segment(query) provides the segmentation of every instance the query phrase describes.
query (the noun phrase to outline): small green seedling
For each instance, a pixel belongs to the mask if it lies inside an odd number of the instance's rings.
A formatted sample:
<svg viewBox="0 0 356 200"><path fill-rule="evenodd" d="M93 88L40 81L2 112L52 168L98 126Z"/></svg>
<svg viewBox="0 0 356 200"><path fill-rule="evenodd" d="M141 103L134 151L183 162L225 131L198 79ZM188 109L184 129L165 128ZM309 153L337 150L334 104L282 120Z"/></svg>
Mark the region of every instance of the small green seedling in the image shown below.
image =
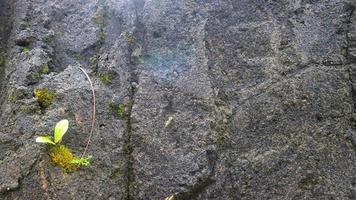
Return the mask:
<svg viewBox="0 0 356 200"><path fill-rule="evenodd" d="M36 138L36 142L41 143L46 143L51 145L50 152L49 154L52 160L52 162L62 167L63 170L67 172L71 172L76 170L79 166L83 166L85 167L89 166L92 158L92 156L81 157L77 157L71 153L71 152L68 148L63 145L59 145L63 137L67 131L68 129L69 124L68 120L64 119L57 123L55 127L53 141L51 136L41 136Z"/></svg>
<svg viewBox="0 0 356 200"><path fill-rule="evenodd" d="M36 142L41 143L45 143L55 145L59 143L66 132L67 132L69 124L68 120L64 119L65 120L62 120L56 124L54 132L54 140L53 142L50 136L41 136L36 138Z"/></svg>

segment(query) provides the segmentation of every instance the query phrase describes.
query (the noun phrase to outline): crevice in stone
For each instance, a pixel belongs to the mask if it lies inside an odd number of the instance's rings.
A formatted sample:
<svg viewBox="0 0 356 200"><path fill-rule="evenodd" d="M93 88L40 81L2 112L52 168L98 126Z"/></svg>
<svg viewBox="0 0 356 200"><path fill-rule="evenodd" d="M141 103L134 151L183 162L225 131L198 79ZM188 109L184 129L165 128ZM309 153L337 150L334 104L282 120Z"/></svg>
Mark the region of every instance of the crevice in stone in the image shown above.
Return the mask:
<svg viewBox="0 0 356 200"><path fill-rule="evenodd" d="M8 60L8 47L10 36L12 29L14 19L12 21L14 8L15 6L17 1L15 0L14 1L8 0L3 0L1 1L0 2L0 106L5 101L6 97L4 96L6 89L6 68Z"/></svg>
<svg viewBox="0 0 356 200"><path fill-rule="evenodd" d="M355 91L356 84L355 80L356 76L356 66L352 66L352 64L349 69L349 79L351 92L351 96L353 101L353 111L356 107L356 89Z"/></svg>
<svg viewBox="0 0 356 200"><path fill-rule="evenodd" d="M127 111L127 115L125 118L125 129L123 138L124 140L123 148L125 159L125 191L126 193L124 197L125 200L129 200L133 199L132 194L132 188L134 185L134 179L133 160L134 160L132 155L133 151L133 147L131 142L132 134L132 111L134 103L135 89L131 84L129 94L129 103Z"/></svg>
<svg viewBox="0 0 356 200"><path fill-rule="evenodd" d="M355 6L351 5L347 5L349 10L349 14L345 23L345 29L346 29L345 33L346 41L345 56L347 59L349 66L348 72L349 74L350 94L352 101L352 112L350 118L350 122L351 128L345 135L345 139L348 141L355 147L356 141L356 135L355 137L356 129L355 117L356 105L356 59L355 55L350 52L351 48L356 49L356 42L355 38L356 36L356 32L352 33L352 26L353 21L352 19L354 14L355 8ZM354 36L352 37L351 38L351 33Z"/></svg>
<svg viewBox="0 0 356 200"><path fill-rule="evenodd" d="M353 43L355 43L356 42L351 35L352 31L352 18L355 10L355 6L351 5L349 5L348 4L349 14L345 23L345 35L346 39L345 56L349 62L350 65L349 70L349 79L351 91L351 95L353 102L353 113L355 112L356 100L356 95L355 91L356 83L356 65L355 67L356 58L352 54L350 49L354 47Z"/></svg>
<svg viewBox="0 0 356 200"><path fill-rule="evenodd" d="M352 24L352 17L354 13L355 7L351 6L347 7L350 9L349 14L345 23L346 29L345 34L346 40L346 44L345 55L349 62L354 63L355 63L355 57L354 59L350 52L350 48L354 47L353 42L355 42L350 36L350 31Z"/></svg>
<svg viewBox="0 0 356 200"><path fill-rule="evenodd" d="M356 107L356 93L355 89L356 85L356 72L355 59L350 53L350 48L354 47L353 46L352 44L355 42L350 36L350 31L352 24L352 17L354 13L355 7L351 6L349 6L350 10L349 16L347 17L346 26L346 47L345 51L346 57L350 63L349 72L349 79L351 91L351 95L353 102L353 113Z"/></svg>
<svg viewBox="0 0 356 200"><path fill-rule="evenodd" d="M144 0L137 0L133 1L135 12L136 17L135 22L135 28L132 36L135 42L127 41L128 45L128 55L130 56L128 66L130 76L129 79L130 85L128 94L129 98L129 104L127 107L127 115L125 119L125 123L124 140L123 149L125 157L125 191L126 193L124 197L125 200L133 200L135 195L134 196L133 192L135 185L135 178L133 165L134 165L133 151L132 136L132 126L133 120L132 116L133 108L135 102L136 86L138 84L137 63L134 62L132 55L136 46L144 43L144 36L145 30L140 13L143 9L145 2Z"/></svg>

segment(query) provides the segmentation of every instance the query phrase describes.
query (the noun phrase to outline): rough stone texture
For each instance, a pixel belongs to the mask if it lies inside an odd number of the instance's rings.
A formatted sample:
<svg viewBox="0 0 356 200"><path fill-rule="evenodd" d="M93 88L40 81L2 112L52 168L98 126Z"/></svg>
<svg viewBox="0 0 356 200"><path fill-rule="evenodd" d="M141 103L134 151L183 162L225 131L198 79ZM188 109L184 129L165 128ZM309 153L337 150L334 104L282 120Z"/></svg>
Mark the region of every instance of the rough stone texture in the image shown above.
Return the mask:
<svg viewBox="0 0 356 200"><path fill-rule="evenodd" d="M352 0L163 0L0 0L0 124L0 199L121 199L130 200L163 199L173 194L176 200L205 199L229 200L244 199L356 199L356 115L355 111L356 87L356 2ZM71 127L63 142L78 155L84 150L90 127L92 97L89 85L79 66L86 69L93 81L97 99L97 121L89 152L94 158L91 166L72 173L64 173L50 162L45 145L35 144L34 138L51 132L58 119L69 118ZM57 93L52 103L47 109L42 109L33 94L35 88L49 88ZM49 72L44 72L47 65Z"/></svg>

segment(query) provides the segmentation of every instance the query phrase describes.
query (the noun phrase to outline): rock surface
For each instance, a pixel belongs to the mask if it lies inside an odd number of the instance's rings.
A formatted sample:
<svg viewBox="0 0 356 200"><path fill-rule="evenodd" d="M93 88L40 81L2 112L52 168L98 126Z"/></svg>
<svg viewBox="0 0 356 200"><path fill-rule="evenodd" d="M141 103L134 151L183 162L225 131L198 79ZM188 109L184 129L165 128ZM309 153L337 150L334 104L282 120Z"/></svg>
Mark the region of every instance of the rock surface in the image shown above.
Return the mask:
<svg viewBox="0 0 356 200"><path fill-rule="evenodd" d="M136 200L161 199L173 195L175 200L296 199L356 199L356 115L355 111L356 89L356 2L352 0L167 0L0 0L0 199L110 199ZM90 128L92 113L92 95L87 79L78 67L84 68L92 79L96 91L97 109L95 132L88 153L94 157L91 166L72 173L65 173L50 162L45 145L35 143L34 138L51 132L56 122L65 118L70 121L70 129L63 142L78 155L84 150ZM56 93L49 108L41 107L33 93L37 88L48 88Z"/></svg>

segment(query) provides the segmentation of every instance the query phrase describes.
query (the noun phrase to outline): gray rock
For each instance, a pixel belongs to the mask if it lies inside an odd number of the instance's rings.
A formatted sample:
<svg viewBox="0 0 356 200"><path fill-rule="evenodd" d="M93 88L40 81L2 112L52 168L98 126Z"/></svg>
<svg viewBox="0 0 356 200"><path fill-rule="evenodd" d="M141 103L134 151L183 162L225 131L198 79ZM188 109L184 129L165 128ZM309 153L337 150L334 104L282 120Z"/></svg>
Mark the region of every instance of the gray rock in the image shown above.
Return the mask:
<svg viewBox="0 0 356 200"><path fill-rule="evenodd" d="M0 199L163 199L174 194L174 199L222 199L355 199L356 162L355 151L356 116L355 110L356 88L356 2L349 0L289 0L281 1L243 0L235 1L195 0L161 1L139 0L48 1L40 0L0 0ZM35 143L35 138L52 132L57 121L67 118L71 126L63 141L76 155L81 155L86 145L92 119L92 94L87 79L79 67L84 68L93 81L96 98L96 121L94 134L88 152L94 158L90 166L71 173L65 173L57 166L52 165L45 145ZM54 99L48 107L41 106L33 94L36 88L46 88L55 92Z"/></svg>

